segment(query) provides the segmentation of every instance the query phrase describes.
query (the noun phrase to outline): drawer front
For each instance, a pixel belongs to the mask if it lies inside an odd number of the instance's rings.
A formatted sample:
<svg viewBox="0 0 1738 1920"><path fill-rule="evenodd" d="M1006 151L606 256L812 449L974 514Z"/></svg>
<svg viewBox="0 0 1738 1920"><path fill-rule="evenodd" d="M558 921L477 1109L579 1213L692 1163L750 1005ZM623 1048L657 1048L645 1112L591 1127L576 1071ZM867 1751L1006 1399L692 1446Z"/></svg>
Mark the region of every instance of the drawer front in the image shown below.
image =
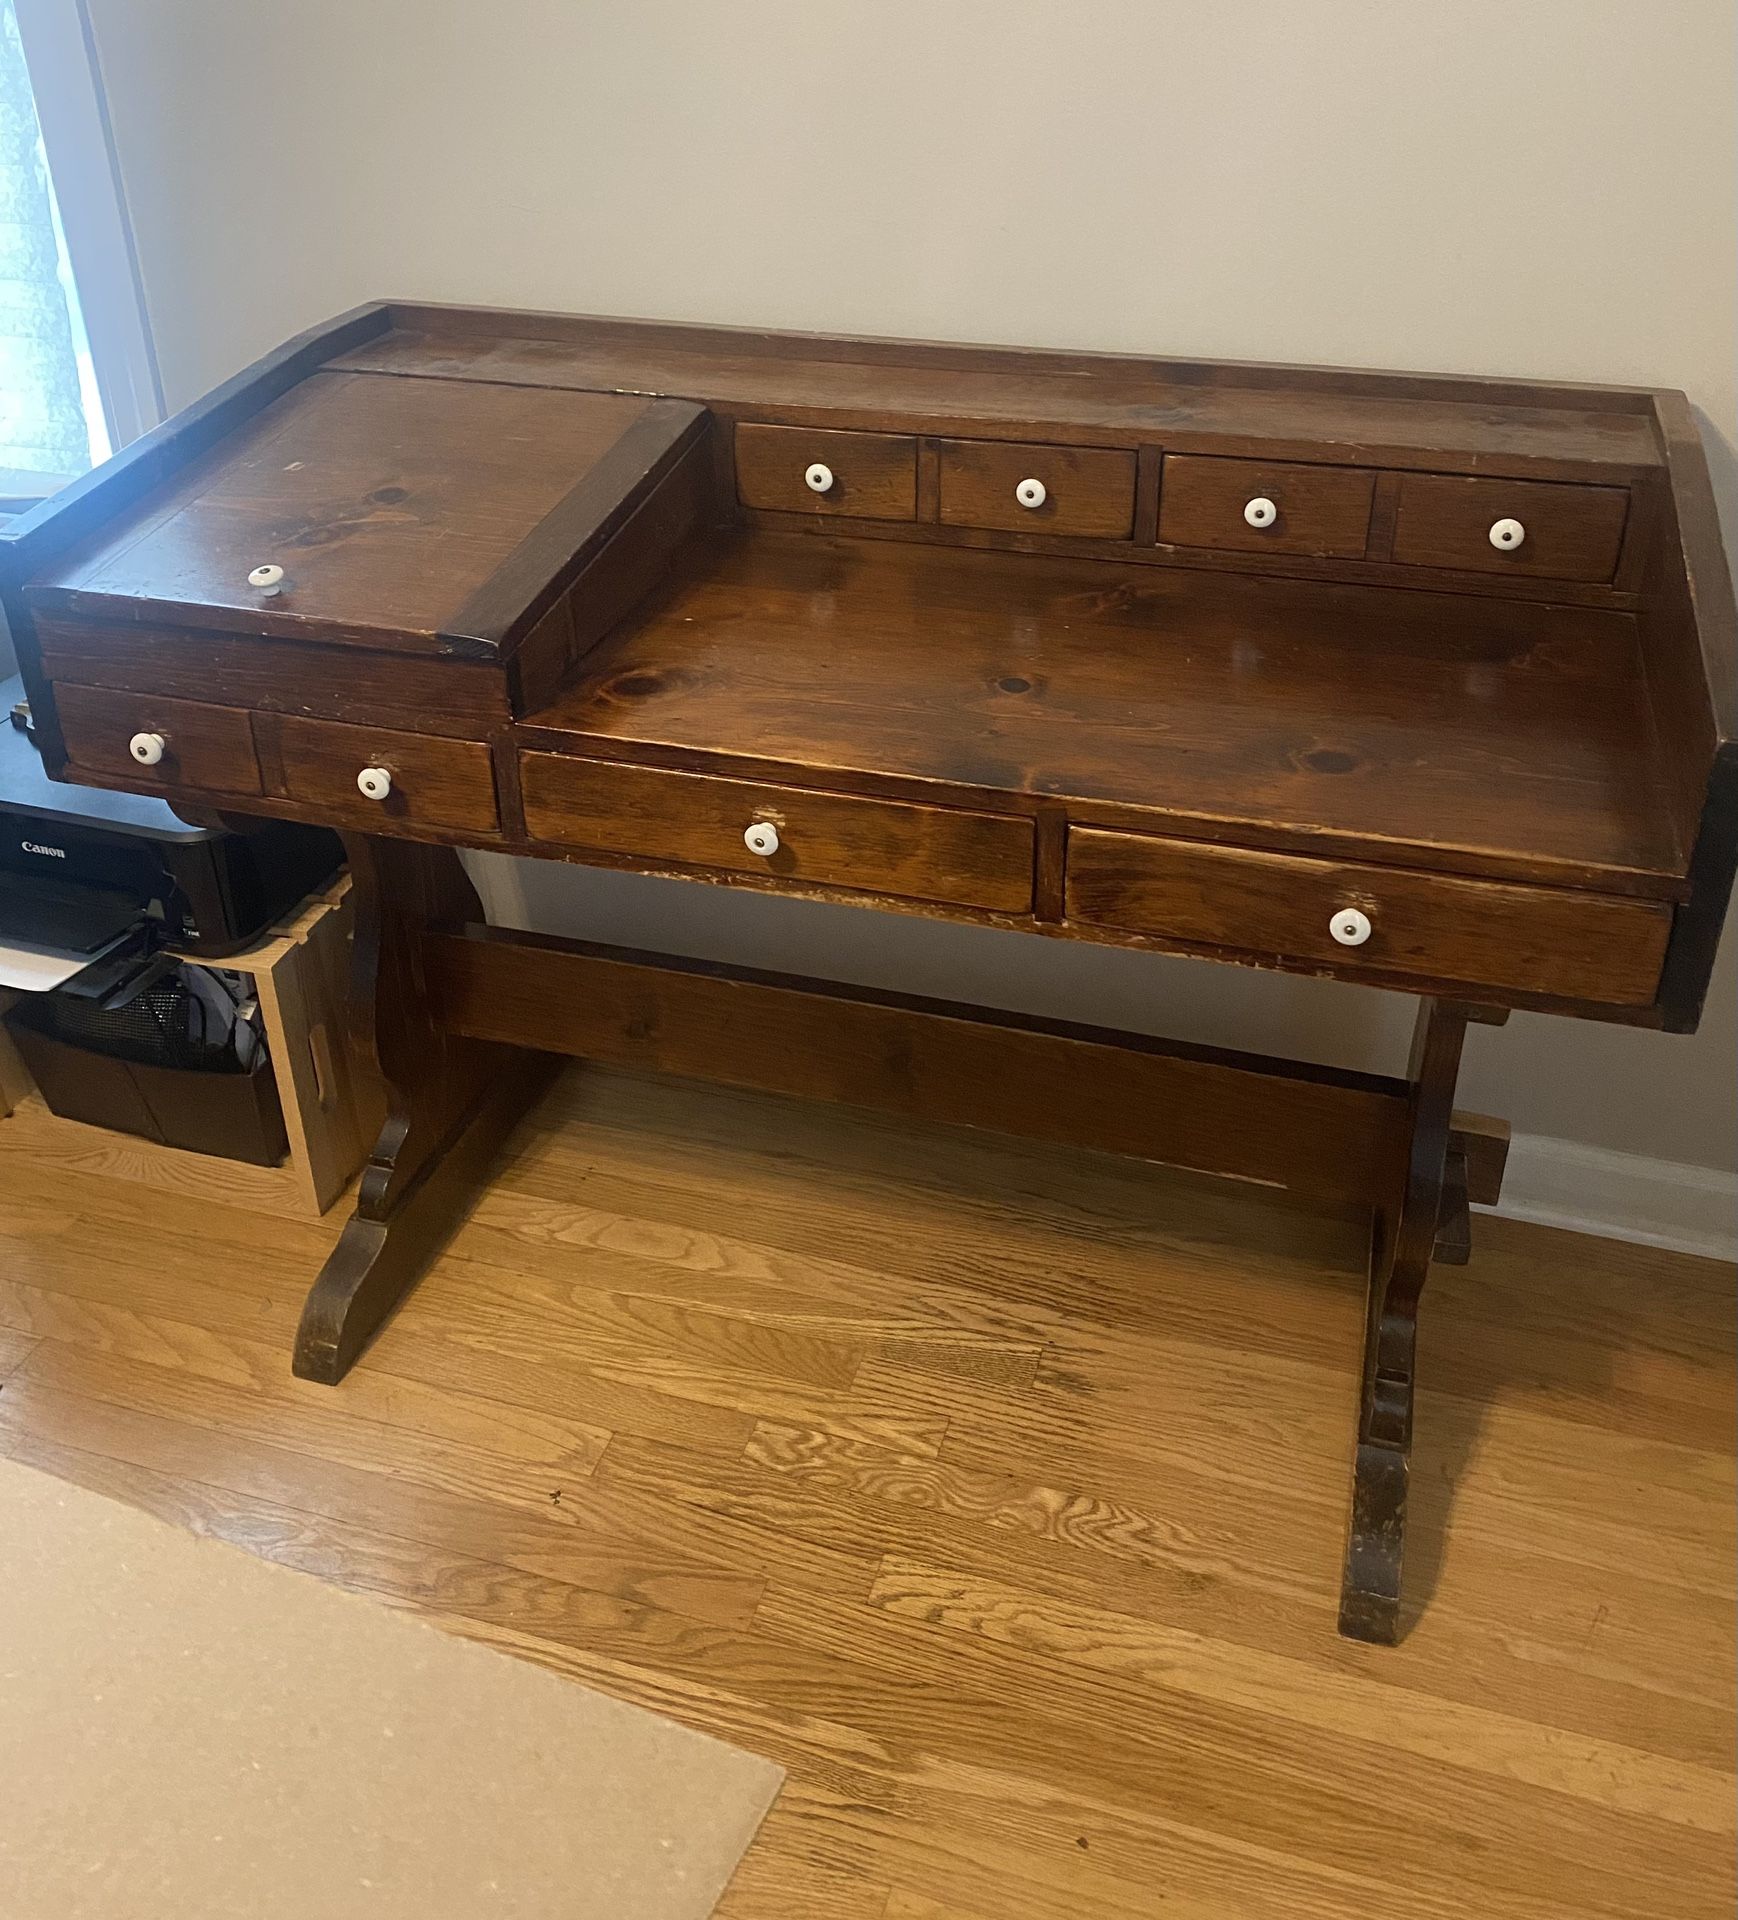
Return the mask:
<svg viewBox="0 0 1738 1920"><path fill-rule="evenodd" d="M1286 856L1090 829L1069 830L1066 873L1067 913L1075 922L1242 951L1612 1005L1647 1005L1654 997L1671 923L1670 909L1658 903ZM1350 909L1368 921L1368 935L1360 944L1342 944L1330 927Z"/></svg>
<svg viewBox="0 0 1738 1920"><path fill-rule="evenodd" d="M1400 483L1392 558L1404 564L1589 582L1610 581L1616 569L1628 507L1628 491L1622 488L1421 474L1404 476Z"/></svg>
<svg viewBox="0 0 1738 1920"><path fill-rule="evenodd" d="M218 793L255 794L262 790L248 712L176 699L63 684L55 687L55 704L69 753L69 773L87 773L122 780L132 788L196 788Z"/></svg>
<svg viewBox="0 0 1738 1920"><path fill-rule="evenodd" d="M1317 465L1277 463L1194 455L1170 455L1163 462L1158 529L1160 543L1234 551L1336 558L1362 558L1367 545L1375 476L1370 470Z"/></svg>
<svg viewBox="0 0 1738 1920"><path fill-rule="evenodd" d="M1031 821L892 802L870 800L539 753L524 753L519 764L528 830L539 841L626 855L1000 912L1027 913L1032 904L1034 837ZM752 851L745 836L752 830L767 852Z"/></svg>
<svg viewBox="0 0 1738 1920"><path fill-rule="evenodd" d="M1133 527L1136 463L1134 454L1115 450L1014 443L943 440L939 452L940 521L947 525L1107 539L1129 539Z"/></svg>
<svg viewBox="0 0 1738 1920"><path fill-rule="evenodd" d="M744 423L737 426L734 437L738 498L745 507L880 519L912 520L916 509L916 439L909 436Z"/></svg>
<svg viewBox="0 0 1738 1920"><path fill-rule="evenodd" d="M457 832L495 833L499 824L490 749L483 743L286 716L282 718L259 716L263 760L273 775L272 790L327 813L335 819L376 831L428 827ZM372 791L366 794L358 783L366 772Z"/></svg>

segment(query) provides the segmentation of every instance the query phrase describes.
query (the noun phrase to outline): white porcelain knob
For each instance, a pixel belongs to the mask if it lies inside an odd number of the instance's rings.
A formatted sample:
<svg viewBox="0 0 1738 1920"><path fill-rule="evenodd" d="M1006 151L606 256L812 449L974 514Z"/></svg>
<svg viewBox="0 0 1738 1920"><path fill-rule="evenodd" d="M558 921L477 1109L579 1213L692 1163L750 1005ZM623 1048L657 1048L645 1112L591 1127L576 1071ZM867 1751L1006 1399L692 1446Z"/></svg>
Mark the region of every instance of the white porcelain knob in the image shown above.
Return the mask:
<svg viewBox="0 0 1738 1920"><path fill-rule="evenodd" d="M1364 944L1371 936L1373 930L1370 918L1361 910L1348 907L1336 911L1330 919L1330 931L1334 940L1341 945L1354 947Z"/></svg>
<svg viewBox="0 0 1738 1920"><path fill-rule="evenodd" d="M778 851L780 844L779 836L775 825L767 821L760 821L752 824L746 829L743 838L747 849L758 856L769 858Z"/></svg>
<svg viewBox="0 0 1738 1920"><path fill-rule="evenodd" d="M1258 496L1248 500L1243 511L1243 516L1247 524L1253 528L1264 529L1273 525L1277 518L1277 506L1270 498Z"/></svg>
<svg viewBox="0 0 1738 1920"><path fill-rule="evenodd" d="M1026 509L1035 510L1043 506L1048 498L1047 488L1041 480L1035 477L1028 477L1018 483L1015 490L1015 496L1019 504Z"/></svg>
<svg viewBox="0 0 1738 1920"><path fill-rule="evenodd" d="M1514 551L1522 545L1526 537L1524 525L1515 518L1502 518L1493 523L1489 531L1489 539L1492 546L1501 551Z"/></svg>
<svg viewBox="0 0 1738 1920"><path fill-rule="evenodd" d="M143 766L155 766L162 761L166 747L165 737L158 732L140 732L133 735L129 743L129 753L134 760Z"/></svg>
<svg viewBox="0 0 1738 1920"><path fill-rule="evenodd" d="M358 789L365 797L378 802L386 800L392 791L392 777L389 769L375 766L363 768L358 774L356 782Z"/></svg>
<svg viewBox="0 0 1738 1920"><path fill-rule="evenodd" d="M275 564L265 564L253 568L248 575L248 584L269 598L280 592L285 575L283 566Z"/></svg>
<svg viewBox="0 0 1738 1920"><path fill-rule="evenodd" d="M817 462L810 465L804 473L804 480L807 487L818 494L825 494L831 490L834 484L834 476L832 470L823 463Z"/></svg>

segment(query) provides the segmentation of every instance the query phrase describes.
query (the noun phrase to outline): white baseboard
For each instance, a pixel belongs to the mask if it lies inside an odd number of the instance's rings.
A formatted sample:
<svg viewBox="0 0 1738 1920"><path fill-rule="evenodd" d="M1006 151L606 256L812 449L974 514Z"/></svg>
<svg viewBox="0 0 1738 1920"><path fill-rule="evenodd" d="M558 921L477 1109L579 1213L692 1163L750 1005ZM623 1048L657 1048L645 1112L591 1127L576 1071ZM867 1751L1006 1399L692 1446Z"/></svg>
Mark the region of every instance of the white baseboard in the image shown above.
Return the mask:
<svg viewBox="0 0 1738 1920"><path fill-rule="evenodd" d="M1714 1258L1738 1261L1738 1174L1611 1151L1553 1137L1517 1134L1512 1141L1501 1204L1490 1211L1527 1221Z"/></svg>

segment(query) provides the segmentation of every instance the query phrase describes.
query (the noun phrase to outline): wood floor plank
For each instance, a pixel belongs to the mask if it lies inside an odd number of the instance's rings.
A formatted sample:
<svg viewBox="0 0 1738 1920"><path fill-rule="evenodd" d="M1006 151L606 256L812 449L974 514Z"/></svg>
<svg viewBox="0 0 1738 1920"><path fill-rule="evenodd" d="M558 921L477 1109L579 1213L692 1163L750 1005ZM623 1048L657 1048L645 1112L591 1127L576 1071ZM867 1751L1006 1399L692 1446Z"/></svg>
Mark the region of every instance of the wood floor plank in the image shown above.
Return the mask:
<svg viewBox="0 0 1738 1920"><path fill-rule="evenodd" d="M461 1542L480 1558L709 1623L741 1624L750 1619L766 1582L741 1550L736 1567L706 1550L699 1530L648 1512L637 1527L624 1515L609 1532L586 1524L567 1495L538 1511L510 1508L407 1482L371 1467L343 1466L223 1430L14 1380L0 1397L0 1444L17 1454L26 1443L15 1435L106 1454L119 1462L269 1505L316 1512L341 1524L391 1533L437 1555Z"/></svg>
<svg viewBox="0 0 1738 1920"><path fill-rule="evenodd" d="M741 1647L716 1640L692 1670L679 1660L642 1665L571 1645L554 1645L450 1615L437 1616L455 1629L536 1658L650 1708L737 1740L752 1726L756 1745L794 1770L767 1826L782 1844L795 1829L806 1858L826 1868L870 1878L893 1876L959 1901L993 1891L996 1912L1025 1920L1088 1912L1123 1920L1147 1920L1156 1884L1173 1888L1175 1912L1259 1920L1365 1913L1378 1901L1400 1920L1462 1920L1466 1908L1425 1888L1396 1889L1357 1873L1276 1852L1237 1833L1204 1832L1161 1808L1096 1794L1083 1782L1061 1790L1018 1770L937 1755L907 1739L890 1741L826 1715L829 1702L854 1711L864 1697L880 1703L902 1687L854 1683L848 1661L806 1705L812 1666L765 1642L744 1661ZM1492 1887L1480 1908L1494 1920L1569 1920L1580 1908Z"/></svg>
<svg viewBox="0 0 1738 1920"><path fill-rule="evenodd" d="M820 1868L793 1845L781 1845L777 1834L763 1833L738 1868L714 1913L713 1920L801 1920L885 1920L891 1889L856 1874Z"/></svg>
<svg viewBox="0 0 1738 1920"><path fill-rule="evenodd" d="M730 1427L740 1418L790 1417L844 1425L920 1451L935 1452L946 1432L947 1412L925 1404L907 1412L914 1397L899 1381L869 1394L856 1386L864 1355L838 1346L727 1316L687 1312L663 1321L663 1333L628 1340L608 1307L585 1298L557 1313L540 1312L537 1301L517 1299L512 1275L455 1254L424 1282L417 1300L426 1313L406 1328L403 1316L388 1325L374 1350L386 1368L397 1369L401 1342L412 1343L431 1321L472 1352L484 1352L513 1369L574 1369L610 1388L646 1394L728 1415ZM793 1355L824 1354L808 1371L825 1379L792 1377ZM678 1320L685 1334L679 1342L664 1336Z"/></svg>
<svg viewBox="0 0 1738 1920"><path fill-rule="evenodd" d="M1732 1834L1738 1825L1731 1775L1655 1756L1608 1740L1566 1735L1488 1707L1471 1707L1364 1676L1354 1678L1282 1656L1238 1647L1101 1607L1077 1604L890 1555L871 1589L869 1604L910 1618L1076 1663L1161 1691L1178 1690L1295 1721L1328 1733L1350 1734L1427 1758L1712 1834Z"/></svg>
<svg viewBox="0 0 1738 1920"><path fill-rule="evenodd" d="M121 1304L0 1281L0 1327L19 1326L30 1336L170 1370L304 1406L323 1420L333 1412L329 1395L288 1373L282 1341L258 1338L254 1322L243 1335L228 1325L197 1324ZM347 1390L345 1412L348 1417L394 1427L421 1440L446 1440L535 1468L540 1476L564 1479L589 1475L611 1436L609 1430L571 1417L449 1388L439 1390L377 1370L357 1375ZM172 1283L165 1296L184 1309L191 1306L185 1285Z"/></svg>
<svg viewBox="0 0 1738 1920"><path fill-rule="evenodd" d="M1392 1650L1347 1644L1333 1630L1362 1306L1359 1223L1125 1161L753 1095L576 1070L526 1125L456 1241L337 1391L290 1379L287 1348L308 1282L337 1231L8 1153L0 1225L0 1449L772 1756L791 1777L719 1912L734 1920L1467 1920L1708 1920L1731 1913L1734 1697L1734 1287L1719 1266L1481 1217L1469 1266L1433 1273L1425 1302L1405 1640Z"/></svg>
<svg viewBox="0 0 1738 1920"><path fill-rule="evenodd" d="M1030 1393L1013 1395L971 1381L932 1383L868 1359L858 1377L859 1390L929 1403L951 1420L946 1455L964 1465L1010 1464L1033 1477L1085 1476L1117 1496L1160 1473L1204 1531L1221 1522L1228 1535L1279 1549L1343 1504L1347 1441L1330 1451L1325 1403L1318 1434L1305 1429L1290 1453L1284 1446L1287 1391L1308 1391L1277 1368L1270 1397L1250 1396L1244 1370L1229 1370L1228 1387L1239 1399L1210 1422L1196 1421L1200 1389L1184 1387L1171 1357L1154 1354L1154 1390L1144 1402L1117 1380L1087 1391L1049 1387L1041 1376ZM1648 1563L1661 1579L1683 1582L1715 1598L1731 1596L1730 1462L1708 1452L1561 1427L1541 1416L1512 1417L1508 1452L1484 1450L1480 1426L1506 1417L1500 1408L1462 1409L1458 1421L1435 1392L1436 1437L1421 1436L1415 1471L1434 1471L1444 1459L1430 1450L1446 1435L1460 1434L1460 1457L1446 1463L1456 1482L1455 1525L1460 1534L1498 1554L1517 1550L1574 1563ZM1657 1488L1658 1526L1649 1522L1649 1488ZM1478 1472L1461 1472L1475 1455Z"/></svg>
<svg viewBox="0 0 1738 1920"><path fill-rule="evenodd" d="M378 1381L344 1404L310 1384L272 1370L265 1355L259 1372L248 1378L216 1378L174 1358L170 1365L48 1338L40 1342L11 1385L40 1384L172 1416L219 1434L256 1438L339 1465L356 1456L402 1483L538 1511L549 1501L551 1486L575 1484L590 1475L607 1437L588 1426L548 1423L542 1445L528 1446L529 1434L504 1410L495 1423L482 1424L477 1401L450 1406L438 1425L399 1424L376 1417L392 1403L395 1385ZM417 1395L399 1418L429 1404L429 1396Z"/></svg>
<svg viewBox="0 0 1738 1920"><path fill-rule="evenodd" d="M1668 1847L1676 1864L1678 1911L1714 1916L1730 1898L1730 1839L1578 1802L1561 1792L1521 1788L1427 1757L1288 1723L1273 1713L1169 1695L1161 1712L1143 1692L1082 1669L1073 1688L1058 1680L1063 1662L1005 1643L986 1650L969 1638L913 1621L875 1628L873 1606L815 1599L800 1605L774 1582L756 1615L756 1629L839 1660L877 1667L889 1687L920 1682L953 1690L950 1749L959 1760L1045 1783L1064 1752L1076 1787L1095 1804L1126 1809L1153 1808L1199 1832L1230 1833L1276 1857L1361 1874L1377 1885L1385 1869L1406 1886L1450 1900L1456 1882L1469 1902L1492 1912L1501 1896L1531 1879L1519 1862L1550 1863L1547 1884L1571 1912L1652 1914L1658 1848ZM998 1729L979 1708L997 1678L1031 1696L1026 1730ZM1450 1839L1450 1830L1477 1833L1476 1847Z"/></svg>
<svg viewBox="0 0 1738 1920"><path fill-rule="evenodd" d="M812 1231L792 1237L815 1243L792 1249L759 1233L768 1222L756 1212L754 1239L687 1223L684 1213L717 1220L720 1204L670 1187L638 1185L625 1174L610 1176L614 1209L586 1203L579 1196L595 1185L596 1173L520 1165L483 1195L454 1249L520 1275L528 1295L572 1299L575 1289L598 1287L660 1299L695 1301L777 1324L837 1326L866 1339L881 1335L1030 1347L1043 1344L1055 1317L948 1284L934 1272L918 1280L844 1258L836 1242Z"/></svg>
<svg viewBox="0 0 1738 1920"><path fill-rule="evenodd" d="M21 1365L33 1350L36 1341L28 1332L15 1329L8 1325L0 1324L0 1381L3 1381Z"/></svg>
<svg viewBox="0 0 1738 1920"><path fill-rule="evenodd" d="M1011 1476L963 1472L949 1463L901 1460L880 1449L834 1447L806 1434L797 1450L768 1451L764 1433L745 1453L791 1492L781 1498L751 1474L716 1466L703 1475L691 1464L659 1471L657 1456L611 1449L619 1471L628 1460L671 1496L764 1514L784 1530L869 1551L942 1555L951 1566L1056 1596L1151 1617L1233 1646L1280 1652L1355 1674L1390 1672L1397 1682L1468 1706L1498 1697L1544 1726L1594 1739L1615 1725L1639 1748L1693 1766L1725 1766L1730 1754L1734 1686L1731 1617L1696 1596L1640 1579L1630 1570L1604 1569L1589 1595L1567 1593L1546 1573L1529 1580L1529 1620L1517 1623L1500 1577L1517 1572L1513 1561L1485 1568L1485 1588L1430 1608L1402 1647L1372 1656L1329 1631L1338 1601L1330 1574L1296 1578L1225 1558L1167 1517L1061 1534L1031 1528L1032 1513L1046 1510L1048 1495Z"/></svg>
<svg viewBox="0 0 1738 1920"><path fill-rule="evenodd" d="M653 1645L708 1630L706 1623L649 1604L639 1597L612 1594L450 1551L437 1553L376 1526L362 1526L151 1472L107 1457L46 1442L38 1435L15 1430L6 1436L8 1456L140 1507L204 1536L224 1540L279 1564L400 1605L431 1606L460 1611L481 1625L500 1620L556 1641L601 1637L615 1644Z"/></svg>

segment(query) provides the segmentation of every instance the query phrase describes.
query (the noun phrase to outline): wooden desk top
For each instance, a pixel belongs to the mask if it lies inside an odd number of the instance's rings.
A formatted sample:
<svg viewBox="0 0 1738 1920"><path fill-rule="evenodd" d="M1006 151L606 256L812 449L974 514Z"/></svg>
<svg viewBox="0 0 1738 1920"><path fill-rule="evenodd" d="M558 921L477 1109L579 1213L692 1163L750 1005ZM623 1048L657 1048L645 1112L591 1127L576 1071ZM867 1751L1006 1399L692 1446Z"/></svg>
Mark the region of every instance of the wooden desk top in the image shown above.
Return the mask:
<svg viewBox="0 0 1738 1920"><path fill-rule="evenodd" d="M759 532L695 544L677 573L593 650L551 705L526 717L525 737L554 747L824 784L842 775L960 788L962 801L1063 799L1079 820L1427 865L1471 873L1681 898L1688 861L1672 822L1669 781L1652 731L1633 619L1612 612L1189 571L1143 569L894 543Z"/></svg>
<svg viewBox="0 0 1738 1920"><path fill-rule="evenodd" d="M90 783L137 787L208 809L285 813L364 831L535 852L1329 974L1335 977L1676 1027L1695 1024L1738 857L1738 626L1703 459L1683 396L1653 391L832 338L397 305L367 307L285 347L0 536L0 579L51 766ZM248 584L261 562L286 569L276 593Z"/></svg>

